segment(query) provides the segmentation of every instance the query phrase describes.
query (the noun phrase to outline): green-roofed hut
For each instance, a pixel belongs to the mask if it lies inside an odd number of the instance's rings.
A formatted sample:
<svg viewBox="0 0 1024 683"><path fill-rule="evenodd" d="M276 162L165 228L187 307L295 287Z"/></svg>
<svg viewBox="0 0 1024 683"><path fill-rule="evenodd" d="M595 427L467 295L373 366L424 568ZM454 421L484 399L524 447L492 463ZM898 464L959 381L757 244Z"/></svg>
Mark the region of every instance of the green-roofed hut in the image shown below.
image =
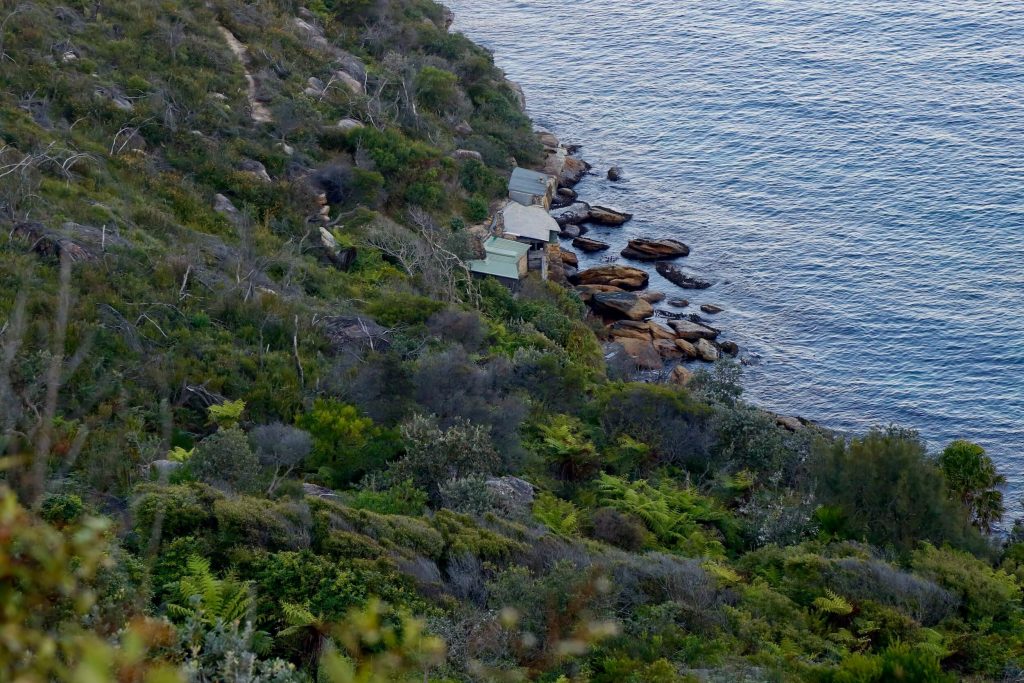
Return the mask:
<svg viewBox="0 0 1024 683"><path fill-rule="evenodd" d="M516 288L528 272L528 255L531 245L494 236L490 236L483 243L486 258L467 261L467 265L472 273L477 276L489 276L497 278L503 284L511 288Z"/></svg>

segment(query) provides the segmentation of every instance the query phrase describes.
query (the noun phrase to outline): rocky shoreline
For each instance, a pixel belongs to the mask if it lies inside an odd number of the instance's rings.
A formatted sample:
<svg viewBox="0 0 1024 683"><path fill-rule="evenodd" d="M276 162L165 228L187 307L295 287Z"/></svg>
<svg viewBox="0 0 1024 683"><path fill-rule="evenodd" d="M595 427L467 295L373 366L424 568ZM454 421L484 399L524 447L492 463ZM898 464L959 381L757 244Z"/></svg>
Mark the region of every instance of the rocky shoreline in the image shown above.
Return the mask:
<svg viewBox="0 0 1024 683"><path fill-rule="evenodd" d="M672 237L633 238L619 254L620 259L638 262L637 266L613 262L579 270L579 256L564 245L565 241L583 253L597 253L609 250L612 245L585 235L590 227L621 227L633 219L633 214L611 207L585 202L574 188L588 175L593 175L592 166L580 157L578 146L564 144L549 132L539 132L538 136L546 151L546 159L542 171L558 179L558 189L549 213L559 225L561 269L555 269L554 278L573 288L595 316L605 324L605 343L609 354L622 353L640 371L668 371L668 381L685 385L693 376L683 362L713 362L725 356L738 357L739 349L735 342L719 339L722 332L697 313L685 313L654 306L664 300L670 308L688 308L691 302L675 293L649 291L650 273L643 266L653 266L653 270L681 290L701 291L712 287L712 282L688 273L673 262L690 255L691 247ZM722 308L710 302L697 303L703 314L712 315L722 312ZM622 169L616 166L608 170L607 178L614 183L623 177Z"/></svg>

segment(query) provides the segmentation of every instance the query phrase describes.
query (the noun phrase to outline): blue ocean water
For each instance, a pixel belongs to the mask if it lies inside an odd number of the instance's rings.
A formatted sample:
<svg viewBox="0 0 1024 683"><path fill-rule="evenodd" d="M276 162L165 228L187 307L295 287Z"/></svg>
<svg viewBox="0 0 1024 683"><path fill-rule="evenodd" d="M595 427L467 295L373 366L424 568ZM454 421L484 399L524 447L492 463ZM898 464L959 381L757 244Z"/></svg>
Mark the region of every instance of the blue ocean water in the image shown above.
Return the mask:
<svg viewBox="0 0 1024 683"><path fill-rule="evenodd" d="M622 184L589 177L578 189L587 201L613 204L637 214L625 228L593 231L618 249L631 235L680 237L694 249L682 265L715 281L713 288L687 296L694 303L715 302L727 310L714 319L754 362L745 373L746 396L758 404L849 431L892 422L919 429L935 450L956 437L977 440L991 453L1009 479L1008 503L1024 493L1024 4L994 0L863 0L852 4L823 0L634 0L452 0L457 29L494 51L499 65L523 86L534 121L570 142L579 142L598 172L619 163L627 176ZM686 295L655 275L652 288Z"/></svg>

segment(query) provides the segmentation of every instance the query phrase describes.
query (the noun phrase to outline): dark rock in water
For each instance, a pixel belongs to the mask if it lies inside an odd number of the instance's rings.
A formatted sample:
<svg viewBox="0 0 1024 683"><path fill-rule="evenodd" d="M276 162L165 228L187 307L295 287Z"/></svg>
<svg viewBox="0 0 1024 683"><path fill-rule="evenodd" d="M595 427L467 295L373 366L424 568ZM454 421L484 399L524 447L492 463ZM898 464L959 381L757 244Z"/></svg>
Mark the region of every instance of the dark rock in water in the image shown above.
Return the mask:
<svg viewBox="0 0 1024 683"><path fill-rule="evenodd" d="M632 219L633 214L602 206L590 206L588 221L601 225L615 227L620 226Z"/></svg>
<svg viewBox="0 0 1024 683"><path fill-rule="evenodd" d="M585 252L594 252L606 250L611 246L598 240L584 237L578 237L573 240L572 245L578 249Z"/></svg>
<svg viewBox="0 0 1024 683"><path fill-rule="evenodd" d="M560 196L568 198L572 200L577 200L578 194L574 189L568 188L563 187L558 189L557 194Z"/></svg>
<svg viewBox="0 0 1024 683"><path fill-rule="evenodd" d="M680 308L685 308L689 306L689 301L685 299L675 298L668 300L669 306Z"/></svg>
<svg viewBox="0 0 1024 683"><path fill-rule="evenodd" d="M664 259L672 259L687 256L690 251L689 247L680 241L672 239L634 239L629 241L627 246L620 254L625 258L648 261Z"/></svg>
<svg viewBox="0 0 1024 683"><path fill-rule="evenodd" d="M589 220L591 216L591 209L590 205L584 202L574 202L563 207L552 210L550 213L559 226L573 225L577 225Z"/></svg>
<svg viewBox="0 0 1024 683"><path fill-rule="evenodd" d="M564 209L572 205L575 201L575 197L571 197L557 193L556 193L552 200L550 208L552 210Z"/></svg>
<svg viewBox="0 0 1024 683"><path fill-rule="evenodd" d="M714 314L721 313L724 309L716 305L712 304L703 304L700 306L700 310L708 314Z"/></svg>
<svg viewBox="0 0 1024 683"><path fill-rule="evenodd" d="M574 238L575 243L575 238L579 238L583 231L582 227L578 225L564 225L559 233L559 236L565 238Z"/></svg>
<svg viewBox="0 0 1024 683"><path fill-rule="evenodd" d="M739 351L739 347L735 342L731 341L724 341L718 344L720 350L725 354L734 357L738 355Z"/></svg>
<svg viewBox="0 0 1024 683"><path fill-rule="evenodd" d="M614 166L609 168L607 172L607 176L608 180L615 182L621 180L622 176L622 168L618 166Z"/></svg>
<svg viewBox="0 0 1024 683"><path fill-rule="evenodd" d="M686 319L692 322L700 324L706 324L707 321L701 316L695 313L690 313L683 316Z"/></svg>
<svg viewBox="0 0 1024 683"><path fill-rule="evenodd" d="M663 292L655 291L647 291L640 295L644 300L652 304L660 302L665 299L665 295Z"/></svg>
<svg viewBox="0 0 1024 683"><path fill-rule="evenodd" d="M570 280L576 285L611 285L627 290L637 290L646 288L650 276L644 271L640 269L617 264L610 264L591 268L580 272Z"/></svg>
<svg viewBox="0 0 1024 683"><path fill-rule="evenodd" d="M590 302L595 311L609 317L640 321L645 320L653 315L653 306L635 294L628 292L602 292L594 294Z"/></svg>
<svg viewBox="0 0 1024 683"><path fill-rule="evenodd" d="M671 264L662 262L656 265L656 271L666 279L680 287L686 289L705 289L711 287L711 283L707 281L688 275L679 268Z"/></svg>

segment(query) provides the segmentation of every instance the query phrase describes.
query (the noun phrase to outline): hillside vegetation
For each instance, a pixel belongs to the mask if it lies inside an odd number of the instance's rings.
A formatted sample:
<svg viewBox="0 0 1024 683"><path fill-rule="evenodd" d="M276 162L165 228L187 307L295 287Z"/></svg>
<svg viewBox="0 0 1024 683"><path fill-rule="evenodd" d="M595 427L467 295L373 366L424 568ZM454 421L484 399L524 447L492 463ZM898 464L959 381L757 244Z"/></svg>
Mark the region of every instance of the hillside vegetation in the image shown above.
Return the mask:
<svg viewBox="0 0 1024 683"><path fill-rule="evenodd" d="M540 164L543 152L518 96L486 51L448 30L450 15L431 0L113 1L7 0L0 9L0 583L0 679L7 681L579 681L1012 681L1024 676L1024 531L991 537L1002 518L1001 478L981 448L961 440L932 455L915 432L892 427L843 438L809 424L797 429L743 402L738 366L724 361L682 386L631 380L629 369L605 360L601 330L573 291L531 278L515 295L493 281L470 279L464 263L479 254L474 229L502 198L511 166Z"/></svg>

